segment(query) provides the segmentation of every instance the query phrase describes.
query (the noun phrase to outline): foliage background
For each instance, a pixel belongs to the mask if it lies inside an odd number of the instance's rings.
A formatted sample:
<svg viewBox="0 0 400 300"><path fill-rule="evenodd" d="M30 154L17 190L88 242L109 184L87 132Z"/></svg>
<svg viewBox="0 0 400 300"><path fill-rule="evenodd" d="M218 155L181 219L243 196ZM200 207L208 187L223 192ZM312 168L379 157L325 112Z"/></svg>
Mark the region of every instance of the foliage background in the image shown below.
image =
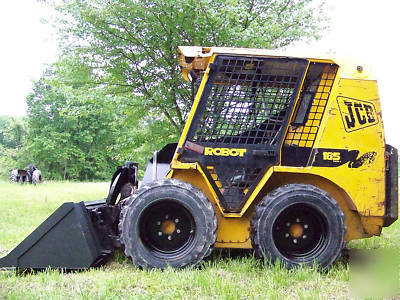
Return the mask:
<svg viewBox="0 0 400 300"><path fill-rule="evenodd" d="M117 165L122 164L125 159L138 161L142 172L152 151L161 149L167 143L176 142L184 125L192 103L190 85L183 80L179 70L177 47L183 45L253 47L274 49L285 47L296 41L316 39L327 28L327 18L324 13L324 3L308 0L145 0L45 0L57 13L57 19L48 21L59 31L60 59L44 72L41 79L33 83L32 93L27 97L28 118L0 120L0 130L7 132L7 140L1 139L0 176L4 177L10 168L23 168L32 163L42 170L46 179L99 180L109 178ZM10 139L10 132L16 135Z"/></svg>
<svg viewBox="0 0 400 300"><path fill-rule="evenodd" d="M0 178L8 176L9 170L15 168L22 159L20 155L20 152L25 144L26 140L27 132L27 128L26 119L22 118L5 116L0 116Z"/></svg>

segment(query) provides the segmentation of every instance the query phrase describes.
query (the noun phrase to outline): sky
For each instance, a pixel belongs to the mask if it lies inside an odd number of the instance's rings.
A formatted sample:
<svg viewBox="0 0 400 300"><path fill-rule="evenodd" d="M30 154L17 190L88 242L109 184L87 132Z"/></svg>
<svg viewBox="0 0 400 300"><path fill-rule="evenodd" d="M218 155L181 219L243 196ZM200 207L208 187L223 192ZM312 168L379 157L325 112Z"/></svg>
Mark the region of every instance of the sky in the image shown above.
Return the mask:
<svg viewBox="0 0 400 300"><path fill-rule="evenodd" d="M399 55L400 51L400 40L399 36L400 24L400 1L396 0L325 0L329 9L328 14L331 19L329 32L325 33L321 40L306 45L300 45L296 48L303 48L310 51L335 53L340 56L349 57L358 60L369 68L377 79L381 103L386 142L400 149L400 127L399 123L400 97L397 89L400 85L399 77L400 67Z"/></svg>
<svg viewBox="0 0 400 300"><path fill-rule="evenodd" d="M0 0L0 92L0 115L6 115L21 116L26 114L26 107L25 100L27 95L31 92L32 86L32 80L38 80L45 69L46 65L56 61L57 55L57 45L56 36L50 25L41 23L41 20L50 14L52 11L43 4L38 3L34 0L12 0L14 1Z"/></svg>
<svg viewBox="0 0 400 300"><path fill-rule="evenodd" d="M327 51L356 58L366 63L373 71L378 80L385 130L386 142L400 148L400 134L397 133L398 123L399 98L397 88L400 84L398 81L400 45L399 31L400 27L400 0L326 0L328 7L328 14L331 19L330 31L324 34L323 39L307 44L297 44L295 48L304 48L309 51L322 53ZM20 116L26 114L26 108L25 99L32 87L32 80L39 79L46 66L57 59L57 37L50 25L44 24L41 20L51 15L51 10L34 0L19 0L9 1L1 0L0 8L0 115L7 115Z"/></svg>

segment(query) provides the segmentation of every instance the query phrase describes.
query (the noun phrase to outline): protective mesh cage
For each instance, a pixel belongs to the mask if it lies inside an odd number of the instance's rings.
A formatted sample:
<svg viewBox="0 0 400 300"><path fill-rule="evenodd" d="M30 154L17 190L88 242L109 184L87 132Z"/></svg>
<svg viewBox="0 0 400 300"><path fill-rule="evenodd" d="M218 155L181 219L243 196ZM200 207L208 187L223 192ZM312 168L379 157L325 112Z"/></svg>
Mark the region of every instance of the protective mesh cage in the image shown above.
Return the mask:
<svg viewBox="0 0 400 300"><path fill-rule="evenodd" d="M215 148L238 148L248 150L243 158L218 155L200 155L193 151L189 151L184 154L189 161L197 161L201 163L214 188L223 206L226 211L239 211L260 180L268 167L279 160L279 150L292 109L302 81L307 62L301 59L273 58L233 56L217 56L214 64L210 66L211 72L202 95L192 124L188 136L188 141L199 146Z"/></svg>
<svg viewBox="0 0 400 300"><path fill-rule="evenodd" d="M279 140L278 136L284 129L282 125L289 112L288 108L302 74L304 65L302 61L297 60L262 58L240 57L222 57L218 63L218 70L204 109L198 122L196 130L191 140L195 142L217 142L229 144L243 144L250 145L254 144L275 145Z"/></svg>
<svg viewBox="0 0 400 300"><path fill-rule="evenodd" d="M303 126L290 126L286 135L285 142L285 146L313 147L325 110L331 91L338 67L336 65L320 63L311 63L307 72L299 100L299 102L303 101L303 98L306 93L312 93L314 96L312 100L311 105L306 122Z"/></svg>

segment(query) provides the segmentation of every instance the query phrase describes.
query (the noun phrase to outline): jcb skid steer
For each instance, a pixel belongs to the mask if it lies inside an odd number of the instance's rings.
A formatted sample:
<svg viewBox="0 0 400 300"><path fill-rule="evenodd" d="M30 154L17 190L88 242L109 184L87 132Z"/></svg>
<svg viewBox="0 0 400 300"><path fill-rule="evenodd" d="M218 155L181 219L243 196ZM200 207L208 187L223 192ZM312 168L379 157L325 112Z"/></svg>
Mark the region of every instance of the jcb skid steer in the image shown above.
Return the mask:
<svg viewBox="0 0 400 300"><path fill-rule="evenodd" d="M398 164L397 149L385 144L381 110L376 80L364 66L326 57L289 56L266 50L225 48L179 47L180 64L184 78L199 86L187 123L177 144L170 144L154 155L146 170L141 187L137 188L136 165L131 162L114 174L108 198L104 201L64 204L6 257L0 260L0 268L37 269L50 268L83 269L98 265L117 247L121 246L136 266L146 268L183 267L200 263L215 248L235 248L254 249L257 256L273 261L279 259L289 267L316 263L326 267L338 259L346 241L380 235L382 227L391 225L398 217Z"/></svg>

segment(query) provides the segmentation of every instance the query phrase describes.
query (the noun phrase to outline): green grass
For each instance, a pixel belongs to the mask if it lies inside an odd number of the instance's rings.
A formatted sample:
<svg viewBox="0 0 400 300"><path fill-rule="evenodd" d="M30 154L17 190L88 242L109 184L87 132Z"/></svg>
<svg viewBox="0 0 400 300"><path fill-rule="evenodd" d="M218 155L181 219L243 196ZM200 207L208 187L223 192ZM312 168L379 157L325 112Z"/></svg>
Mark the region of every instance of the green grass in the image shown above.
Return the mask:
<svg viewBox="0 0 400 300"><path fill-rule="evenodd" d="M259 299L342 299L350 297L349 266L342 262L336 264L326 272L320 272L315 268L302 268L288 271L278 265L268 266L254 258L252 251L236 255L230 255L225 252L215 251L211 258L205 262L201 268L187 268L183 270L168 269L163 271L157 270L147 271L134 268L121 251L116 251L112 260L103 267L82 272L63 273L58 271L50 271L19 275L12 271L0 271L0 298L19 299L114 299L125 298L144 299ZM48 182L39 186L10 184L6 182L0 182L0 256L5 255L33 230L63 202L73 201L75 202L102 199L107 194L108 183L71 183ZM391 227L384 229L381 237L351 242L348 247L362 249L382 249L400 246L400 225L398 221Z"/></svg>

